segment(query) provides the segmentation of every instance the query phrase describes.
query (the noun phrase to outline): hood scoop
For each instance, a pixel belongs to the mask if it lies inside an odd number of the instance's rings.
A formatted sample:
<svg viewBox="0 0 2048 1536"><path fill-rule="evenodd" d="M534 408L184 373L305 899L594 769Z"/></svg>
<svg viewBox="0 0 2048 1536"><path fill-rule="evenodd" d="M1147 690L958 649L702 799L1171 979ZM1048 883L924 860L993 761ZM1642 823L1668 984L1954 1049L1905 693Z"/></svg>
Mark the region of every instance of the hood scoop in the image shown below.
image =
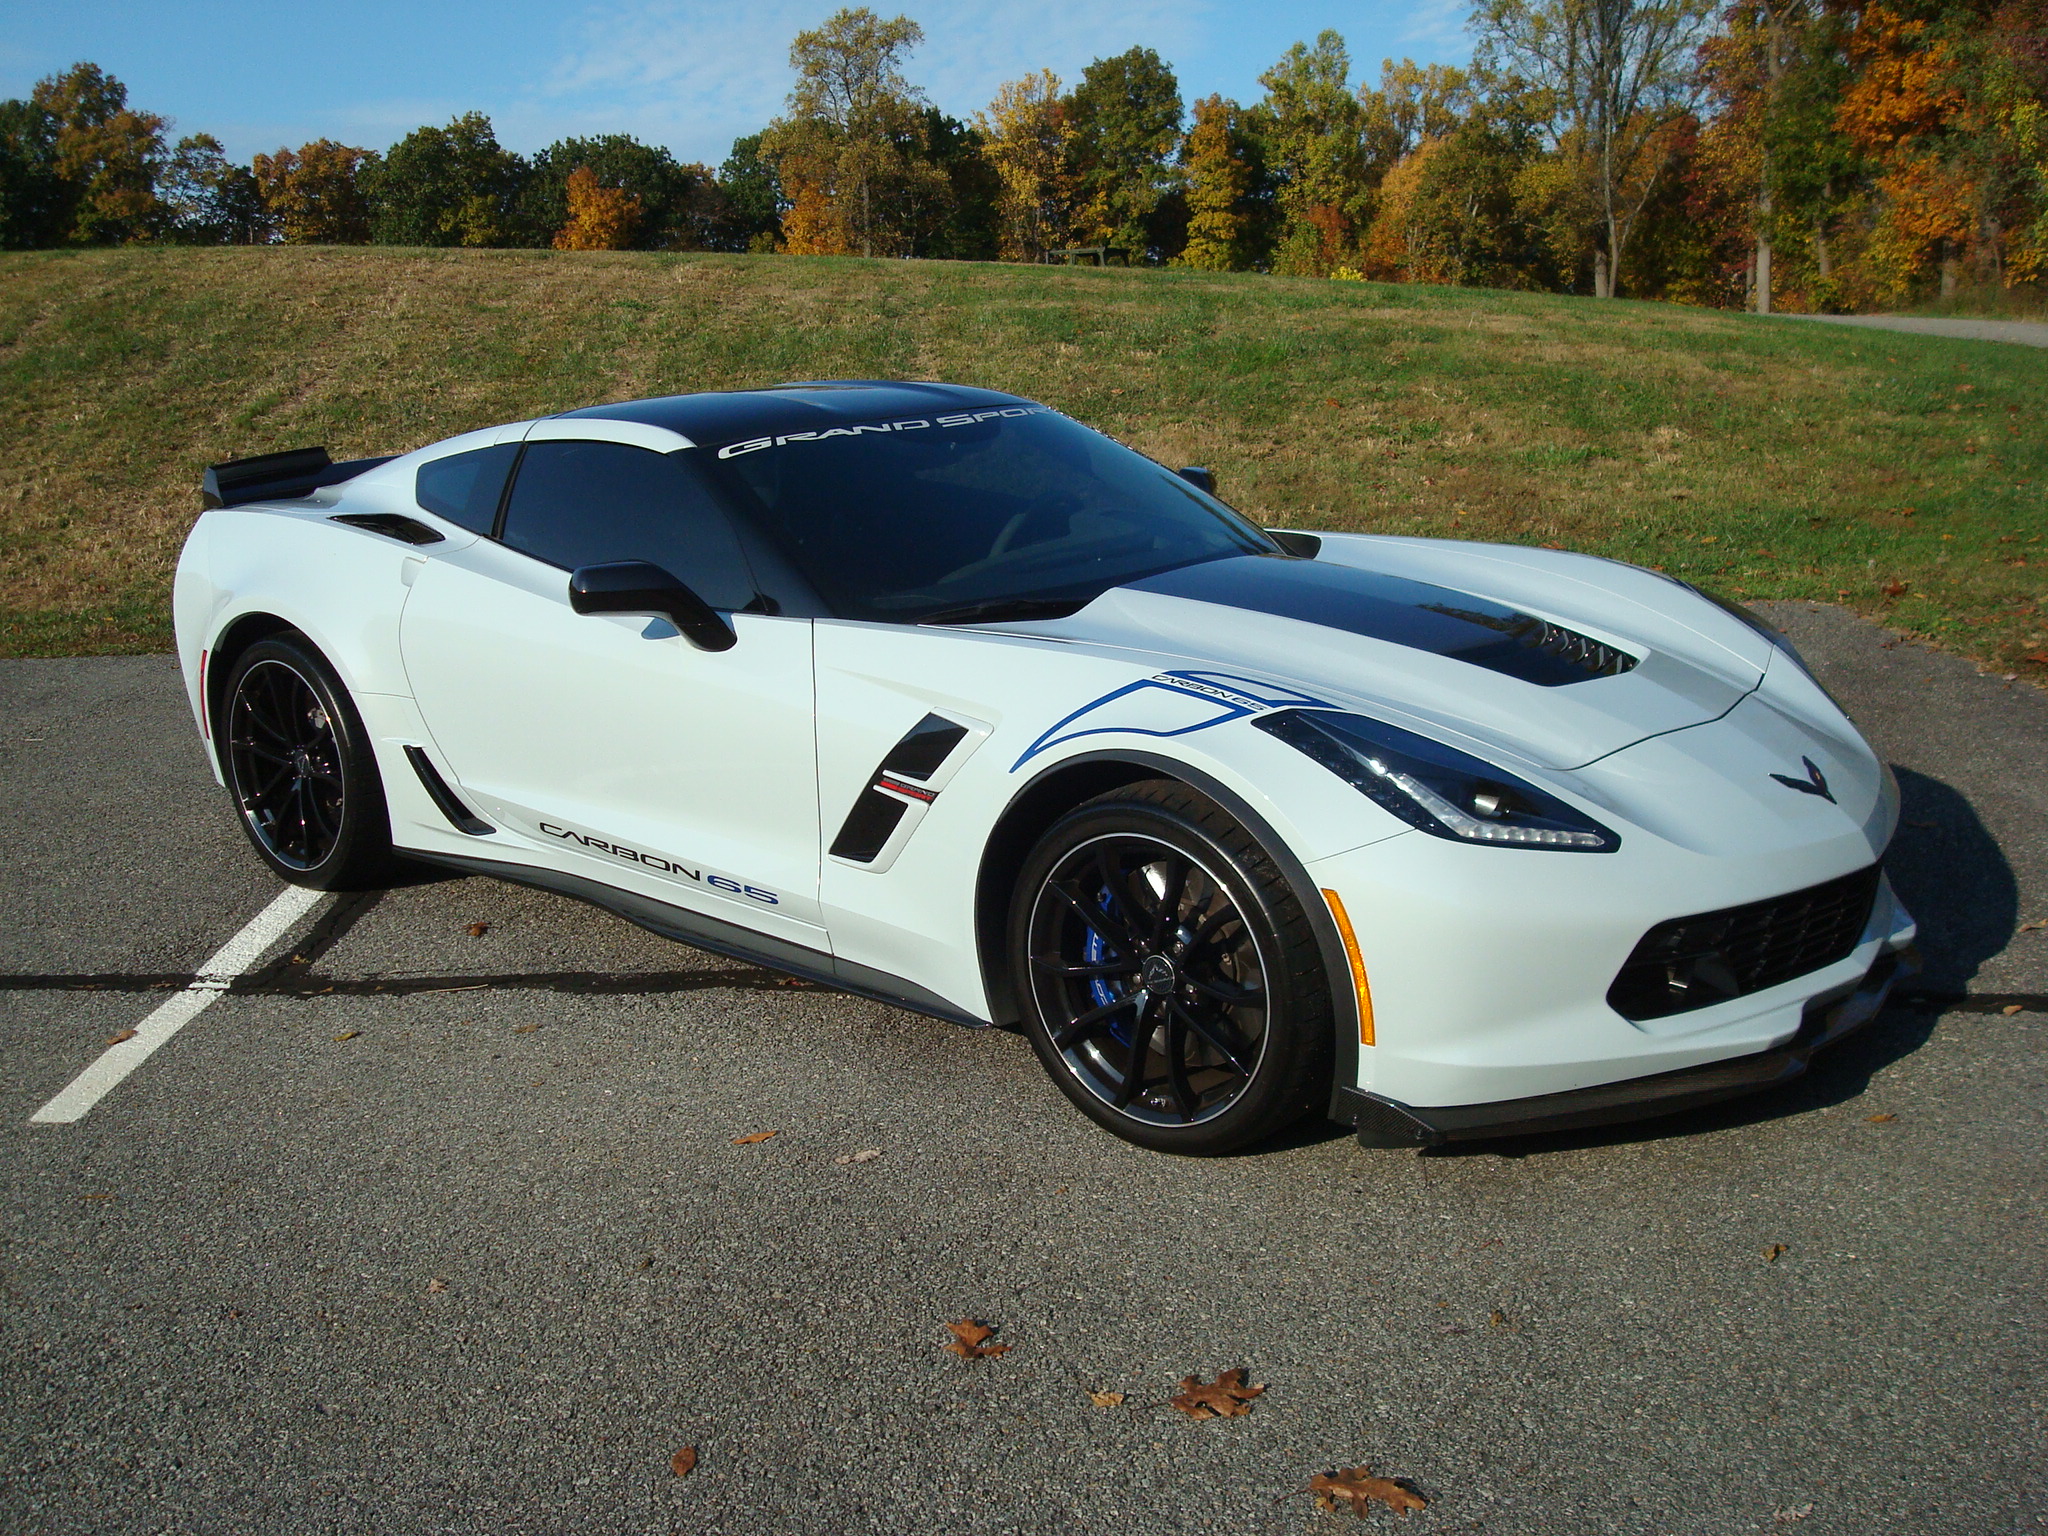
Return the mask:
<svg viewBox="0 0 2048 1536"><path fill-rule="evenodd" d="M1293 619L1447 657L1546 688L1628 673L1640 658L1572 629L1470 593L1381 572L1282 556L1249 555L1227 558L1173 570L1127 584L1129 589Z"/></svg>

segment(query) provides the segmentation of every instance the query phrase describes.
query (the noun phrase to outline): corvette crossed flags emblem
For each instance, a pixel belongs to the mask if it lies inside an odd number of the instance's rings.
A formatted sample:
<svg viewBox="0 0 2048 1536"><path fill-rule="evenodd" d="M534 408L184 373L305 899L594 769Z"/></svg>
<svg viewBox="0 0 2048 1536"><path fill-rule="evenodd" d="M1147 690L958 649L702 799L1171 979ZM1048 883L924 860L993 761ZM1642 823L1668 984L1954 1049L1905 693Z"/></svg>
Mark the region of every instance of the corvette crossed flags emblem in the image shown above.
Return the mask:
<svg viewBox="0 0 2048 1536"><path fill-rule="evenodd" d="M1777 782L1793 790L1823 798L1832 803L1837 803L1820 769L1810 758L1802 757L1802 765L1807 771L1808 778L1801 779L1773 772L1770 777Z"/></svg>

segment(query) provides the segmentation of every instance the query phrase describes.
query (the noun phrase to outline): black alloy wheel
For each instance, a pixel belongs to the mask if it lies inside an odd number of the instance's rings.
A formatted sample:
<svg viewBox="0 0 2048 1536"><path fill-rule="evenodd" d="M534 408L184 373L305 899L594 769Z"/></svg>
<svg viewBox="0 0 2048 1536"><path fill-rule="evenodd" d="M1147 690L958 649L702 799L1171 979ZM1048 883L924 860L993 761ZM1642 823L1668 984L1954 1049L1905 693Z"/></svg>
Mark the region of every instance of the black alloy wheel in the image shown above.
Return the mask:
<svg viewBox="0 0 2048 1536"><path fill-rule="evenodd" d="M381 885L390 873L391 848L382 788L366 733L345 689L321 655L300 636L286 635L261 641L236 659L217 718L223 770L244 830L259 853L285 880L325 890Z"/></svg>
<svg viewBox="0 0 2048 1536"><path fill-rule="evenodd" d="M1077 1107L1122 1137L1161 1150L1206 1154L1230 1151L1288 1127L1327 1094L1332 1024L1328 987L1314 935L1292 890L1255 839L1215 804L1181 785L1152 781L1093 800L1054 825L1027 862L1013 911L1012 963L1032 1041L1048 1071Z"/></svg>

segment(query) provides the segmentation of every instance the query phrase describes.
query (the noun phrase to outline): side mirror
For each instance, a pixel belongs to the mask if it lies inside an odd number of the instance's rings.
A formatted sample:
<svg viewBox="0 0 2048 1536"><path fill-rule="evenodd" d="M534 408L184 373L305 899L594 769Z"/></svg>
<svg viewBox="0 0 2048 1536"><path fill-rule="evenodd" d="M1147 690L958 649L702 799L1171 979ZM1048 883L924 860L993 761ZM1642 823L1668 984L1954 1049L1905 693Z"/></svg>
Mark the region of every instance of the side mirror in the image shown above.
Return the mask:
<svg viewBox="0 0 2048 1536"><path fill-rule="evenodd" d="M1215 475L1206 467L1190 466L1177 471L1178 476L1200 490L1212 496L1217 494Z"/></svg>
<svg viewBox="0 0 2048 1536"><path fill-rule="evenodd" d="M736 644L736 635L726 621L686 584L659 566L647 562L631 561L580 567L569 578L569 596L572 609L581 614L621 613L658 615L669 618L694 646L709 651L724 651Z"/></svg>

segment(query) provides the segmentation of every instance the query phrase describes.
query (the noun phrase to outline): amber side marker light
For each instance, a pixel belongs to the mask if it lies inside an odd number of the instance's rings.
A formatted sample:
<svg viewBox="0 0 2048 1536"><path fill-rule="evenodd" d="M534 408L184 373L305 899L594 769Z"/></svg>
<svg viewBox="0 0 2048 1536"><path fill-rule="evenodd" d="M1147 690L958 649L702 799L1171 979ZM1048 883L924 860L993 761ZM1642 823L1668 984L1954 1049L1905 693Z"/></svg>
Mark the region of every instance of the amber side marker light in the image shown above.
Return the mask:
<svg viewBox="0 0 2048 1536"><path fill-rule="evenodd" d="M1360 1044L1369 1046L1375 1044L1374 1014L1368 980L1353 926L1341 898L1335 890L1323 889L1322 894L1334 919L1348 959L1358 1008Z"/></svg>

